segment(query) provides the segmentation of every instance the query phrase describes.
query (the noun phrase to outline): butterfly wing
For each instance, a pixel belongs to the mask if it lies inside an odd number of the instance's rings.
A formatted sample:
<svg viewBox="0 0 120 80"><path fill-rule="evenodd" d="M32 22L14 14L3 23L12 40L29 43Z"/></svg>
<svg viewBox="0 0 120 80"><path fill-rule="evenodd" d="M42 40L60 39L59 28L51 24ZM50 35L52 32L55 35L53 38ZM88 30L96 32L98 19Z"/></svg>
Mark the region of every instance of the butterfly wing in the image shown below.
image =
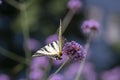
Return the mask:
<svg viewBox="0 0 120 80"><path fill-rule="evenodd" d="M60 58L59 55L59 44L58 40L56 41L55 41L47 45L36 52L33 56L33 57L42 56L48 56L54 59L55 57L55 59L59 59Z"/></svg>
<svg viewBox="0 0 120 80"><path fill-rule="evenodd" d="M48 56L52 58L59 59L63 59L61 58L62 54L62 43L63 45L62 38L62 28L61 21L60 19L59 33L59 40L53 42L47 45L36 52L33 56L33 57L38 56Z"/></svg>

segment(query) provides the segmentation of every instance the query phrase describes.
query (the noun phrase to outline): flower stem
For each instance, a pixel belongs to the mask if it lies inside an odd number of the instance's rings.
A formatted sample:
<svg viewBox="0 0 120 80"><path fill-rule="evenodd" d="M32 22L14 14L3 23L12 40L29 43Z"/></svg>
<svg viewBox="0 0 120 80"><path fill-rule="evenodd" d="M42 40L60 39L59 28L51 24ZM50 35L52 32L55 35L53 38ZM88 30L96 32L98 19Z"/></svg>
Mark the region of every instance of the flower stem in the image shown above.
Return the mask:
<svg viewBox="0 0 120 80"><path fill-rule="evenodd" d="M48 79L49 80L62 69L64 65L68 62L69 58L67 58L60 66Z"/></svg>
<svg viewBox="0 0 120 80"><path fill-rule="evenodd" d="M7 0L5 1L14 7L19 10L21 10L20 7L20 3L16 2L18 1L12 0Z"/></svg>
<svg viewBox="0 0 120 80"><path fill-rule="evenodd" d="M95 31L92 31L88 38L87 43L86 41L85 48L86 52L85 57L81 63L76 77L75 80L80 80L80 78L84 65L88 54L88 50L90 45L90 43L93 37L93 32Z"/></svg>
<svg viewBox="0 0 120 80"><path fill-rule="evenodd" d="M23 62L26 60L24 58L16 54L5 49L1 47L0 48L0 54L2 54L2 55L11 59L15 61L19 62L23 64L26 64L26 62Z"/></svg>
<svg viewBox="0 0 120 80"><path fill-rule="evenodd" d="M69 24L73 17L75 13L76 12L74 12L71 10L70 9L64 18L62 22L62 27L63 25L62 30L62 35L64 33ZM57 33L59 30L58 28Z"/></svg>
<svg viewBox="0 0 120 80"><path fill-rule="evenodd" d="M27 41L29 38L29 29L28 22L27 9L25 2L21 7L22 7L22 10L21 11L23 15L23 20L25 20L20 22L23 22L22 27L22 28L24 39L23 45L25 45L24 48L26 60L26 62L28 65L26 69L27 69L26 72L27 80L29 80L28 76L29 72L29 66L31 58L31 53L28 48L27 45Z"/></svg>
<svg viewBox="0 0 120 80"><path fill-rule="evenodd" d="M61 70L68 60L64 61L66 62L63 62L61 66L55 71L53 75L56 74Z"/></svg>

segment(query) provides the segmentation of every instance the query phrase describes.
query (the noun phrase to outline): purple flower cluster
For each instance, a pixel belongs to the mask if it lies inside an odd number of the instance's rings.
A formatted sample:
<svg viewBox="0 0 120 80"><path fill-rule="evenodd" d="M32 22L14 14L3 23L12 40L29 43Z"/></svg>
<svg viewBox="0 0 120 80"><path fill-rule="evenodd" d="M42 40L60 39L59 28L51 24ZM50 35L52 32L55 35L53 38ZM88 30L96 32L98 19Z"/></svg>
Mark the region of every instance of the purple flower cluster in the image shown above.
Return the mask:
<svg viewBox="0 0 120 80"><path fill-rule="evenodd" d="M2 1L2 0L0 0L0 4L4 3Z"/></svg>
<svg viewBox="0 0 120 80"><path fill-rule="evenodd" d="M40 48L40 44L38 40L31 38L32 39L28 39L27 42L27 46L30 51L35 51Z"/></svg>
<svg viewBox="0 0 120 80"><path fill-rule="evenodd" d="M63 54L67 55L72 59L77 60L81 60L79 61L83 60L84 56L85 58L85 50L82 45L81 45L78 43L74 41L69 42L65 43L64 47L63 48Z"/></svg>
<svg viewBox="0 0 120 80"><path fill-rule="evenodd" d="M0 80L10 80L9 76L8 76L5 74L0 74Z"/></svg>
<svg viewBox="0 0 120 80"><path fill-rule="evenodd" d="M99 31L99 28L100 26L98 22L92 19L84 21L81 27L83 31L83 33L88 34L93 30L95 31Z"/></svg>
<svg viewBox="0 0 120 80"><path fill-rule="evenodd" d="M105 71L101 76L102 80L120 80L120 67L117 67L111 70L107 71Z"/></svg>
<svg viewBox="0 0 120 80"><path fill-rule="evenodd" d="M49 61L47 57L36 57L32 59L30 66L30 72L29 76L30 80L40 80L44 77L45 73L45 71L47 68L49 64Z"/></svg>
<svg viewBox="0 0 120 80"><path fill-rule="evenodd" d="M80 64L81 63L76 62L71 64L70 63L69 67L66 68L64 72L64 75L66 79L64 80L74 80L80 67L79 68ZM85 63L85 65L82 71L82 75L84 75L80 77L85 78L85 80L98 80L96 79L96 75L93 65L90 63Z"/></svg>
<svg viewBox="0 0 120 80"><path fill-rule="evenodd" d="M88 80L97 80L97 78L95 77L97 77L96 74L95 69L94 71L94 66L90 63L85 63L85 65L83 69L83 72L82 72L86 78Z"/></svg>
<svg viewBox="0 0 120 80"><path fill-rule="evenodd" d="M77 72L79 68L80 64L77 62L75 62L71 64L65 69L64 73L64 77L65 75L66 80L74 80L77 74Z"/></svg>
<svg viewBox="0 0 120 80"><path fill-rule="evenodd" d="M30 68L33 69L34 69L47 68L47 67L49 63L48 58L43 56L44 57L36 57L32 59Z"/></svg>
<svg viewBox="0 0 120 80"><path fill-rule="evenodd" d="M29 75L30 80L38 80L42 79L44 75L44 71L41 69L36 70L38 69L31 71Z"/></svg>
<svg viewBox="0 0 120 80"><path fill-rule="evenodd" d="M82 4L80 0L69 0L68 5L67 3L67 7L71 10L75 11L79 10L82 6Z"/></svg>
<svg viewBox="0 0 120 80"><path fill-rule="evenodd" d="M53 75L50 79L51 80L64 80L63 75L59 74L57 74Z"/></svg>

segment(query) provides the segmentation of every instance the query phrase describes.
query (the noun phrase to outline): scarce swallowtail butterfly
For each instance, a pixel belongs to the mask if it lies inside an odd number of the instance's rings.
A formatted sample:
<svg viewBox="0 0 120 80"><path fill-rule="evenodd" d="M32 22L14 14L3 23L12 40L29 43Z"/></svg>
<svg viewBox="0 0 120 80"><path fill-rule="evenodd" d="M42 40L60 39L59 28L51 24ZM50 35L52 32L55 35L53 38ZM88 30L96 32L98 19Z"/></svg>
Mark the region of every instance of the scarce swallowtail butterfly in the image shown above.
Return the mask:
<svg viewBox="0 0 120 80"><path fill-rule="evenodd" d="M61 19L60 21L59 32L59 36L58 40L51 43L45 46L36 52L32 57L38 57L43 56L47 56L54 59L59 60L63 58L61 58L62 54L62 43L63 45L62 40L62 30Z"/></svg>

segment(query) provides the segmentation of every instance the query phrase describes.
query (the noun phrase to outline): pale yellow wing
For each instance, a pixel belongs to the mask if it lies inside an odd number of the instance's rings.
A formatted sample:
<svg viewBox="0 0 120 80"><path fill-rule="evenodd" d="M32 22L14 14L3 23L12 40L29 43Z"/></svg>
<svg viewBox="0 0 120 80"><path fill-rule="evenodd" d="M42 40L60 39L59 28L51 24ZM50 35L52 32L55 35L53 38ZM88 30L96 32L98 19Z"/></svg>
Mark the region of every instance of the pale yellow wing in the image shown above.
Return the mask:
<svg viewBox="0 0 120 80"><path fill-rule="evenodd" d="M39 56L37 57L42 56L46 56L50 57L54 59L61 59L62 53L62 30L61 21L60 19L59 33L59 40L53 42L47 45L36 52L33 56L34 57L36 57Z"/></svg>

